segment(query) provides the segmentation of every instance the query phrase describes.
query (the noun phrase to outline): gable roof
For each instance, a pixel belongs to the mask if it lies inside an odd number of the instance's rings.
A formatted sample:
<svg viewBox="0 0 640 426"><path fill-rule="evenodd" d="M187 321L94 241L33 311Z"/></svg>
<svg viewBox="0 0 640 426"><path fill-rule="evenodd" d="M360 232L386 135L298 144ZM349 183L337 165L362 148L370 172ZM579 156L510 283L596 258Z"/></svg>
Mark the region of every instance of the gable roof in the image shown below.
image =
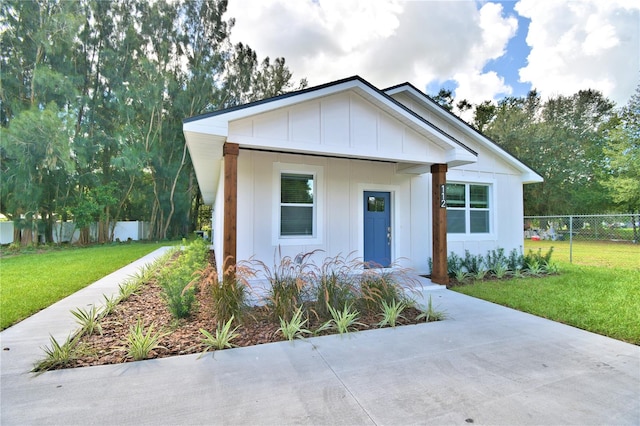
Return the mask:
<svg viewBox="0 0 640 426"><path fill-rule="evenodd" d="M543 182L543 177L537 172L510 153L501 147L495 142L483 134L456 115L446 109L429 96L418 89L409 82L405 82L382 90L390 96L400 93L407 93L411 98L427 108L431 112L443 119L451 125L454 125L466 135L500 157L504 159L522 174L523 183L536 183Z"/></svg>
<svg viewBox="0 0 640 426"><path fill-rule="evenodd" d="M391 96L404 90L418 101L432 108L436 103L407 82L382 91L357 75L351 77L285 94L184 119L183 130L205 204L211 204L215 198L222 165L222 148L230 133L230 124L294 107L307 102L316 102L334 95L352 93L420 137L441 152L438 162L445 162L451 167L477 162L478 153L456 138ZM401 152L375 152L318 144L298 144L285 140L271 139L252 140L246 137L240 144L240 148L264 150L336 157L395 162L399 165L398 170L407 173L427 173L434 159ZM454 121L456 128L463 128L465 132L474 131L473 140L481 140L481 145L492 146L491 150L504 157L524 173L534 173L528 181L541 181L541 177L478 133L461 120L452 115L445 119Z"/></svg>

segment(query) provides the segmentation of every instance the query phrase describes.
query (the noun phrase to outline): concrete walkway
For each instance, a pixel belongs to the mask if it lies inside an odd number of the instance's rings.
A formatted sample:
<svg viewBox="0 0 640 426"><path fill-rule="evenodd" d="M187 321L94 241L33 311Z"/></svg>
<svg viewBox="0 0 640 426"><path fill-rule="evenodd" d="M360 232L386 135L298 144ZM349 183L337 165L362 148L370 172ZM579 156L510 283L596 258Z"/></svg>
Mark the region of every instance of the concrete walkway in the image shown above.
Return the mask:
<svg viewBox="0 0 640 426"><path fill-rule="evenodd" d="M159 250L1 333L1 425L53 424L148 424L159 425L210 424L268 425L283 424L506 424L640 425L640 347L614 340L452 292L431 286L423 292L450 318L442 322L332 336L221 351L201 358L192 355L116 365L54 371L36 376L28 372L34 361L42 357L40 346L48 344L50 332L61 341L76 327L70 309L101 301L103 294L116 293L118 283L160 254Z"/></svg>

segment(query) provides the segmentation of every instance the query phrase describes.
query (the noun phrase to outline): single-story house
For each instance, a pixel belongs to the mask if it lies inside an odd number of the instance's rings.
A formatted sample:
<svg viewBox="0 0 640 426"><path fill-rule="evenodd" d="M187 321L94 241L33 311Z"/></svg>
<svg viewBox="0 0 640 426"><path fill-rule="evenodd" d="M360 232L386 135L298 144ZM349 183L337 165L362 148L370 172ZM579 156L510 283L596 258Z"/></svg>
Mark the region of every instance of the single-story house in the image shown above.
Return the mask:
<svg viewBox="0 0 640 426"><path fill-rule="evenodd" d="M190 118L184 120L183 129L204 202L213 206L212 242L219 271L231 262L253 258L272 266L276 252L291 257L319 249L327 256L352 254L374 266L411 268L419 274L431 274L432 282L447 283L447 256L448 252L486 254L489 249L503 248L507 251L523 246L523 184L543 181L541 176L407 82L382 90L357 76ZM429 271L429 258L434 266Z"/></svg>

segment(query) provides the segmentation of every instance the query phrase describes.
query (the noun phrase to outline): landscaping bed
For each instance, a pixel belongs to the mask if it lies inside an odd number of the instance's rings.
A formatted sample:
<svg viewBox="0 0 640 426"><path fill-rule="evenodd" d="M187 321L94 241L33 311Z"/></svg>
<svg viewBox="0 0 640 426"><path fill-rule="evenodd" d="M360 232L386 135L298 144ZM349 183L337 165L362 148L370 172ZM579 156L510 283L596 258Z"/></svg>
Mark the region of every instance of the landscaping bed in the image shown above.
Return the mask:
<svg viewBox="0 0 640 426"><path fill-rule="evenodd" d="M266 269L271 288L262 296L253 294L247 279L247 268L238 267L230 279L219 280L212 255L204 244L196 243L182 250L175 250L120 285L119 294L111 297L104 296L103 303L87 308L78 308L70 312L77 318L79 329L63 343L52 338L49 346L43 348L45 355L34 367L35 372L57 369L120 363L139 360L201 353L233 347L242 347L301 338L442 320L445 314L434 309L429 301L426 309L420 311L411 297L413 283L405 277L398 281L397 271L391 274L375 269L363 270L358 262L340 257L328 258L319 266L306 261L313 253L294 259L284 257L272 270ZM248 299L262 301L256 306L249 306Z"/></svg>
<svg viewBox="0 0 640 426"><path fill-rule="evenodd" d="M77 367L119 363L133 361L127 355L123 342L131 327L135 325L140 317L145 324L155 324L156 329L170 332L158 342L165 347L152 350L147 358L160 358L180 355L200 353L206 348L202 342L203 334L198 330L203 329L210 331L215 330L217 324L214 312L211 291L197 291L197 308L188 318L177 320L172 317L162 297L162 289L154 280L145 285L141 291L120 304L111 314L102 321L102 334L95 333L80 340L80 349L78 357L65 367ZM287 340L278 331L279 323L272 318L266 307L252 307L245 314L245 319L238 327L238 336L231 342L238 347L243 347ZM381 319L379 315L368 314L359 317L358 322L363 323L354 326L353 331L376 329ZM421 312L414 308L407 308L401 314L406 318L398 318L398 325L416 324L425 320L415 320ZM315 321L306 327L313 329L322 325ZM320 335L338 333L333 330L324 330Z"/></svg>

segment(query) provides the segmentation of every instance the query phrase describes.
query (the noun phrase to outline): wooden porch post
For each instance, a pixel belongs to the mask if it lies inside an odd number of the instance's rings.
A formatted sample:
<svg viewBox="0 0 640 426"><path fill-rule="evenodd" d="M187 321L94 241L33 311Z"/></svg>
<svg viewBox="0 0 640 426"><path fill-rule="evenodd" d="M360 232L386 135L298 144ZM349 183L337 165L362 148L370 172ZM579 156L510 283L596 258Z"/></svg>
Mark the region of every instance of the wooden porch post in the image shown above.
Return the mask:
<svg viewBox="0 0 640 426"><path fill-rule="evenodd" d="M225 276L229 273L232 277L235 273L237 238L237 159L239 152L239 144L226 142L223 147L224 165L224 196L223 241L223 272Z"/></svg>
<svg viewBox="0 0 640 426"><path fill-rule="evenodd" d="M449 283L447 260L447 226L446 203L445 193L447 164L435 164L431 166L432 180L432 237L433 242L432 253L432 261L431 281L435 283L445 285Z"/></svg>

